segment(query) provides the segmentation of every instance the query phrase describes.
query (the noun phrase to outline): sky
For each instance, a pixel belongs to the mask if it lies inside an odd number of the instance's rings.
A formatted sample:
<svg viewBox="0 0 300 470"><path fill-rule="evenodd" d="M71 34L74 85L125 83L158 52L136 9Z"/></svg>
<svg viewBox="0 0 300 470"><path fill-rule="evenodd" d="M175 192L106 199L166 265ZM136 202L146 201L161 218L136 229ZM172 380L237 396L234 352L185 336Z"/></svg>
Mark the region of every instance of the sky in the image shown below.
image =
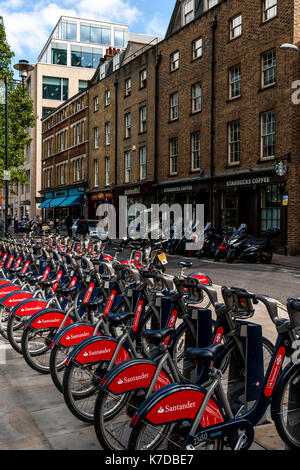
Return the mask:
<svg viewBox="0 0 300 470"><path fill-rule="evenodd" d="M90 19L110 21L124 24L128 24L130 32L148 34L158 36L164 36L167 27L175 4L175 0L55 0L0 0L0 16L3 16L8 42L15 55L12 63L16 63L21 59L27 60L31 63L36 63L37 58L51 32L61 15L76 16Z"/></svg>

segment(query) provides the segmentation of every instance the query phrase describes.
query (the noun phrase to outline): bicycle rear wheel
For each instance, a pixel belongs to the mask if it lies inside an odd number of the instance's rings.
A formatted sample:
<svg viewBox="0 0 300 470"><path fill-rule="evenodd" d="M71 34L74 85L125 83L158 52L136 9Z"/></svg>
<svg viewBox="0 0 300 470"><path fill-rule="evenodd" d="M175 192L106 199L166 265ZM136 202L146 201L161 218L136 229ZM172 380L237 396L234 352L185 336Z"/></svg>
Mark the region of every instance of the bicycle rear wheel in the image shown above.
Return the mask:
<svg viewBox="0 0 300 470"><path fill-rule="evenodd" d="M24 330L23 328L25 323L24 319L21 319L15 316L16 315L11 315L8 320L7 325L7 340L8 338L10 344L14 350L20 354L22 354L21 343L21 341Z"/></svg>
<svg viewBox="0 0 300 470"><path fill-rule="evenodd" d="M272 413L277 431L284 442L291 448L295 450L300 450L300 367L296 368L292 368L284 380L280 382L272 401Z"/></svg>
<svg viewBox="0 0 300 470"><path fill-rule="evenodd" d="M129 450L154 450L156 449L174 451L185 450L185 440L186 434L184 430L181 434L178 428L178 424L165 424L158 426L154 426L141 420L137 424L133 429L129 441ZM198 445L194 450L222 450L223 446L223 441L219 439L217 439Z"/></svg>

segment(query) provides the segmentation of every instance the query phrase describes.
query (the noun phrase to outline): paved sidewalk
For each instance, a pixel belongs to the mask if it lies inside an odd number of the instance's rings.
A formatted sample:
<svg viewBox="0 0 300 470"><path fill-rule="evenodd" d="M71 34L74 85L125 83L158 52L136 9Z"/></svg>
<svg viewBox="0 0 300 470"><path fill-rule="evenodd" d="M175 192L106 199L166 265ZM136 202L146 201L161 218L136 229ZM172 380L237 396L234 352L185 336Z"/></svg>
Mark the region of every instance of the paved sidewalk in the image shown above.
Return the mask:
<svg viewBox="0 0 300 470"><path fill-rule="evenodd" d="M76 419L68 410L61 394L57 391L48 375L41 375L31 369L25 362L21 356L11 349L7 342L5 346L6 354L6 363L0 365L0 450L43 450L100 450L99 444L96 438L93 426L89 426ZM284 444L280 439L273 424L269 423L256 428L253 450L284 450ZM259 304L255 306L256 310L253 321L263 325L263 334L273 342L276 336L276 331L263 306ZM287 317L286 311L280 309L280 316ZM218 296L221 301L220 287L218 287Z"/></svg>
<svg viewBox="0 0 300 470"><path fill-rule="evenodd" d="M284 267L299 269L300 271L300 256L287 256L276 254L274 254L272 264Z"/></svg>

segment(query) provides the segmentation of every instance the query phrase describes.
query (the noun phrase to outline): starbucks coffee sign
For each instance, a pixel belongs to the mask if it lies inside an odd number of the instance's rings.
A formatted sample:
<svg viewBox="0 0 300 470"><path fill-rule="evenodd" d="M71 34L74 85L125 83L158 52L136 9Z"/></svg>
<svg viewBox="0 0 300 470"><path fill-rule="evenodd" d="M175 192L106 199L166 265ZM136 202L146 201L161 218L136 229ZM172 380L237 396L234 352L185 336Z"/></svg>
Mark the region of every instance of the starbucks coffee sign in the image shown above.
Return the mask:
<svg viewBox="0 0 300 470"><path fill-rule="evenodd" d="M226 186L229 187L234 187L251 185L264 184L269 184L271 181L270 177L255 177L257 178L244 179L231 181L227 181Z"/></svg>
<svg viewBox="0 0 300 470"><path fill-rule="evenodd" d="M288 168L286 163L280 160L280 161L277 162L274 168L277 175L281 177L286 175L287 171Z"/></svg>

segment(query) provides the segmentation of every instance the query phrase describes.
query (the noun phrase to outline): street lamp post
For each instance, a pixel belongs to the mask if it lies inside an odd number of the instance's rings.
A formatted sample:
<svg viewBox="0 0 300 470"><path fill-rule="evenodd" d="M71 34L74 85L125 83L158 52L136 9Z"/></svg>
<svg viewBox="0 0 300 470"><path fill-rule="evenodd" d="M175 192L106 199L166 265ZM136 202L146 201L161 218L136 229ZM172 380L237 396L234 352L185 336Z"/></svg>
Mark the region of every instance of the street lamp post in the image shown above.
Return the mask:
<svg viewBox="0 0 300 470"><path fill-rule="evenodd" d="M9 79L7 75L4 80L5 86L5 169L3 178L5 182L5 234L7 237L8 231L8 211L9 189L10 174L9 171L9 123L8 116L9 106L8 97ZM34 67L25 60L20 60L19 63L14 65L14 68L19 71L23 88L25 87L28 74L29 71L33 70ZM15 79L14 82L19 83Z"/></svg>

